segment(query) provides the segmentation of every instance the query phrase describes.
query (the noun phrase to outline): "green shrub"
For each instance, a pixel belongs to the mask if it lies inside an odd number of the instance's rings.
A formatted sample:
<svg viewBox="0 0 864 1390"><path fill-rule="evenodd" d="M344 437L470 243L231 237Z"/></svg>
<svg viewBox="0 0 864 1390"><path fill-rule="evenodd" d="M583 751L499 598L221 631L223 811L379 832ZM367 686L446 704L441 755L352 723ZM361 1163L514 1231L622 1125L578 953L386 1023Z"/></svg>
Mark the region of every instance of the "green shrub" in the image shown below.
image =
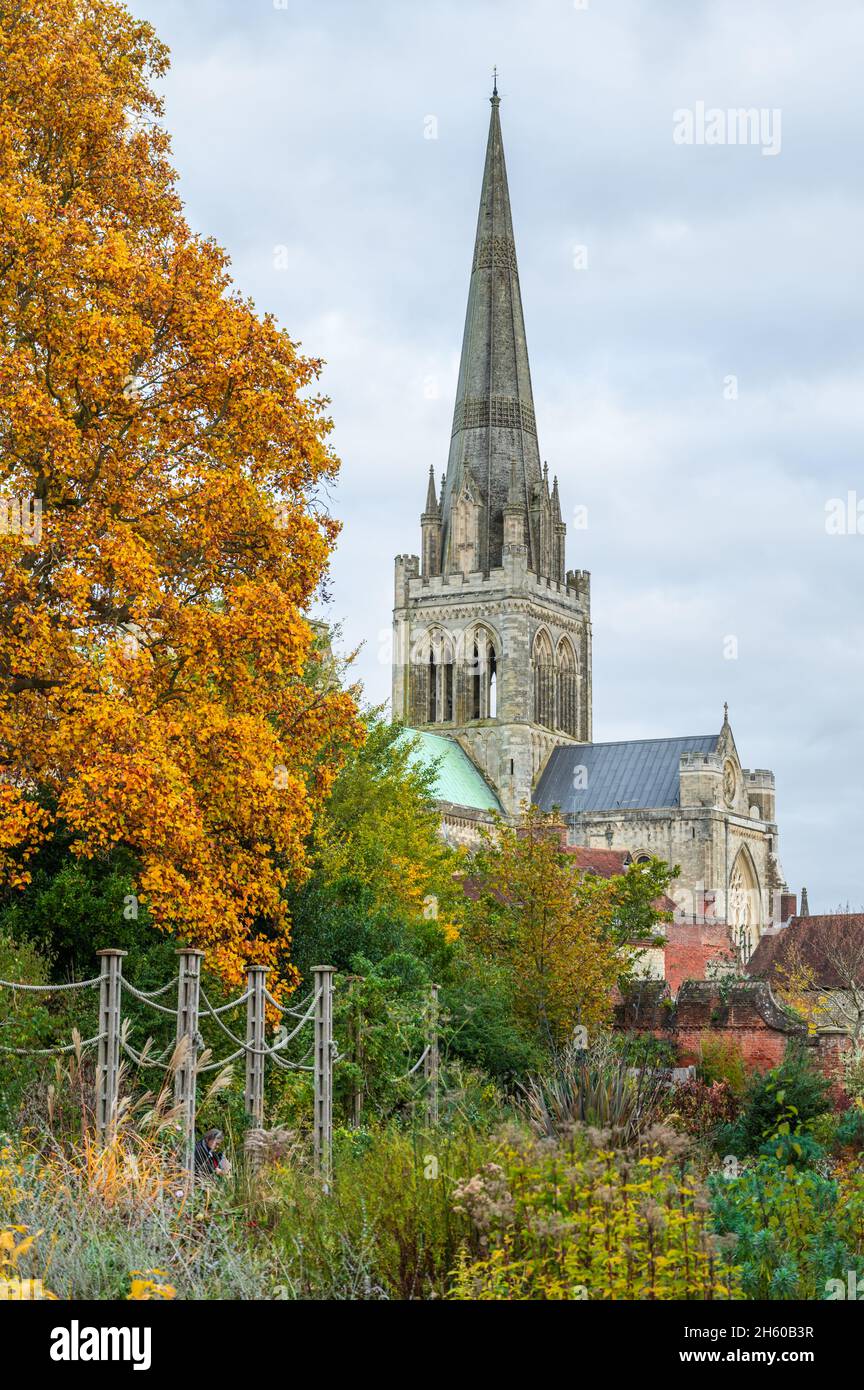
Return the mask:
<svg viewBox="0 0 864 1390"><path fill-rule="evenodd" d="M813 1166L826 1158L826 1150L812 1135L803 1129L795 1131L782 1124L781 1131L773 1135L764 1142L759 1151L760 1156L767 1158L776 1163L787 1168Z"/></svg>
<svg viewBox="0 0 864 1390"><path fill-rule="evenodd" d="M830 1086L825 1077L813 1066L805 1048L791 1043L780 1066L763 1074L756 1074L751 1079L744 1097L744 1110L734 1123L721 1125L714 1142L718 1152L742 1157L759 1153L764 1145L775 1136L799 1135L809 1129L815 1119L830 1109Z"/></svg>
<svg viewBox="0 0 864 1390"><path fill-rule="evenodd" d="M826 1112L812 1120L809 1127L809 1131L816 1143L827 1152L834 1152L837 1132L841 1117L833 1112Z"/></svg>
<svg viewBox="0 0 864 1390"><path fill-rule="evenodd" d="M677 1065L677 1050L675 1044L666 1039L658 1038L651 1034L632 1032L616 1038L616 1044L628 1066L662 1069L671 1069Z"/></svg>
<svg viewBox="0 0 864 1390"><path fill-rule="evenodd" d="M773 1157L764 1156L732 1180L715 1174L710 1181L714 1226L719 1236L734 1239L733 1259L740 1268L743 1288L747 1298L773 1300L826 1298L826 1280L846 1277L849 1270L864 1271L860 1223L860 1193L856 1203L841 1197L837 1183L810 1168L787 1167L777 1163Z"/></svg>
<svg viewBox="0 0 864 1390"><path fill-rule="evenodd" d="M0 1046L11 1049L35 1049L69 1044L73 1027L84 1028L86 1021L79 1014L81 995L78 991L63 991L53 994L0 988ZM12 1051L0 1054L2 1081L0 1085L0 1134L15 1132L21 1123L23 1105L37 1096L42 1099L51 1074L51 1058L15 1055ZM50 960L28 940L14 941L0 929L0 978L11 982L40 985L50 981Z"/></svg>
<svg viewBox="0 0 864 1390"><path fill-rule="evenodd" d="M700 1049L700 1057L697 1067L697 1078L709 1086L717 1082L727 1084L731 1092L739 1098L743 1097L747 1087L748 1075L743 1055L738 1047L732 1042L722 1037L714 1037L707 1035L702 1038Z"/></svg>
<svg viewBox="0 0 864 1390"><path fill-rule="evenodd" d="M837 1124L834 1136L833 1149L835 1153L840 1153L845 1150L851 1149L858 1153L864 1150L864 1108L856 1105L846 1110Z"/></svg>
<svg viewBox="0 0 864 1390"><path fill-rule="evenodd" d="M495 963L479 962L463 952L458 955L458 972L450 982L445 981L441 993L444 1047L449 1056L456 1056L506 1083L525 1078L542 1064L543 1056L535 1040L528 1037L515 1011L512 982L503 968Z"/></svg>
<svg viewBox="0 0 864 1390"><path fill-rule="evenodd" d="M446 1293L460 1248L470 1236L470 1221L453 1208L453 1193L457 1183L497 1156L499 1144L479 1136L470 1126L457 1124L449 1130L407 1132L392 1126L374 1131L337 1131L334 1153L334 1175L329 1196L323 1196L319 1185L309 1172L287 1167L271 1175L268 1194L256 1220L266 1247L275 1249L286 1268L291 1296L315 1299L414 1299L440 1297Z"/></svg>

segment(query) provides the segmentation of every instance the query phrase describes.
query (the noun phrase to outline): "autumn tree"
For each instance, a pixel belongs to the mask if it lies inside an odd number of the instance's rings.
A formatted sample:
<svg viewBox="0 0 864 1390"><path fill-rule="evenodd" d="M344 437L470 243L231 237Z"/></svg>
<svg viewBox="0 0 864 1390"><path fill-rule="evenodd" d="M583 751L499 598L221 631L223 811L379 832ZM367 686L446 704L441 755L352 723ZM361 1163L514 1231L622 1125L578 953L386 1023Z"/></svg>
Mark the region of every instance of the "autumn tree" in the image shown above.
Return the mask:
<svg viewBox="0 0 864 1390"><path fill-rule="evenodd" d="M592 1029L608 1017L611 990L628 966L628 954L617 921L619 908L614 881L584 873L562 845L557 819L532 806L515 828L500 823L474 858L465 878L465 938L494 965L506 964L512 984L516 1012L545 1046L559 1046L577 1023Z"/></svg>
<svg viewBox="0 0 864 1390"><path fill-rule="evenodd" d="M840 907L836 912L795 922L786 929L773 973L772 984L784 1003L807 1023L808 1031L815 1032L821 1025L847 1033L858 1044L864 1037L864 914L845 911Z"/></svg>
<svg viewBox="0 0 864 1390"><path fill-rule="evenodd" d="M417 736L388 722L379 708L364 713L364 743L350 751L316 817L308 847L309 878L290 894L291 914L295 924L295 954L301 969L307 973L315 961L325 958L339 969L350 971L358 954L374 965L396 951L416 955L440 979L451 953L445 948L456 938L452 904L462 895L453 877L461 858L440 837L440 813L435 800L435 769L412 756Z"/></svg>
<svg viewBox="0 0 864 1390"><path fill-rule="evenodd" d="M663 924L673 921L674 904L667 894L671 882L680 876L680 866L671 867L667 862L653 856L646 860L632 862L623 874L614 876L612 880L612 899L614 907L613 924L621 942L642 942L661 945L665 939L663 935Z"/></svg>
<svg viewBox="0 0 864 1390"><path fill-rule="evenodd" d="M329 883L347 886L352 881L369 887L377 906L394 905L414 913L436 914L442 894L453 900L452 877L458 858L440 837L440 811L435 800L436 768L415 758L416 735L387 721L381 708L370 710L364 719L366 734L363 744L349 753L315 824L311 844L311 859Z"/></svg>
<svg viewBox="0 0 864 1390"><path fill-rule="evenodd" d="M814 967L805 960L796 943L787 954L786 959L777 963L772 984L774 992L782 1004L795 1019L806 1024L808 1034L815 1035L826 1004L826 997L820 993Z"/></svg>
<svg viewBox="0 0 864 1390"><path fill-rule="evenodd" d="M305 872L305 842L345 747L360 738L353 698L323 678L307 614L339 529L326 508L326 488L337 472L323 400L315 391L321 363L302 356L285 332L232 289L224 251L191 232L184 219L153 82L167 70L167 51L149 27L109 0L5 0L0 13L0 457L3 496L0 520L0 870L6 888L26 887L32 855L61 827L77 857L108 856L120 846L137 864L136 889L156 925L204 948L227 983L239 981L245 959L285 965L289 939L284 889Z"/></svg>

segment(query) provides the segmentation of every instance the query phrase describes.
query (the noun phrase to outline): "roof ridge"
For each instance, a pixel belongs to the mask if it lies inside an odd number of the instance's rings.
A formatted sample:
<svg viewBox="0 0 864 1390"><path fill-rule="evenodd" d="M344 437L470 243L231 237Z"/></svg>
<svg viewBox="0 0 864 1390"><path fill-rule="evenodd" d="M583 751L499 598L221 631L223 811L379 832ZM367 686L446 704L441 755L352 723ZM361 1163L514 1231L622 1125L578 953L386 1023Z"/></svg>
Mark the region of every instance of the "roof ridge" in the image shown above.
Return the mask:
<svg viewBox="0 0 864 1390"><path fill-rule="evenodd" d="M720 734L710 734L665 736L601 741L593 740L587 743L558 745L558 748L608 747L629 745L637 743L670 743L685 740L707 739L712 738L719 741Z"/></svg>

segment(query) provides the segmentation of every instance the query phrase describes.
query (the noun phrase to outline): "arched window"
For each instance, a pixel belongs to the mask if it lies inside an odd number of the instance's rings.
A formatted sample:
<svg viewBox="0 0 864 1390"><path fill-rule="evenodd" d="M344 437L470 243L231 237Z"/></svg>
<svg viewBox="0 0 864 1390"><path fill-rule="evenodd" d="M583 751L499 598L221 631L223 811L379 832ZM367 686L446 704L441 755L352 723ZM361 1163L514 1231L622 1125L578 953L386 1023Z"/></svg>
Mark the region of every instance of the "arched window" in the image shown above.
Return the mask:
<svg viewBox="0 0 864 1390"><path fill-rule="evenodd" d="M746 846L742 846L735 860L729 877L727 911L726 915L733 940L738 948L744 963L748 961L760 937L762 928L762 911L761 894L758 877L753 861Z"/></svg>
<svg viewBox="0 0 864 1390"><path fill-rule="evenodd" d="M428 706L426 716L426 722L433 723L437 721L438 715L438 677L435 649L430 645L428 661L428 678L427 682L428 698Z"/></svg>
<svg viewBox="0 0 864 1390"><path fill-rule="evenodd" d="M544 629L540 629L535 636L532 653L532 660L534 691L534 720L538 724L551 730L554 726L555 680L555 668L551 641L548 634Z"/></svg>
<svg viewBox="0 0 864 1390"><path fill-rule="evenodd" d="M425 636L419 648L415 666L417 672L413 704L415 720L421 725L452 721L454 717L454 673L453 650L450 640L439 631Z"/></svg>
<svg viewBox="0 0 864 1390"><path fill-rule="evenodd" d="M447 640L441 646L441 719L446 722L452 722L454 715L454 667L452 647Z"/></svg>
<svg viewBox="0 0 864 1390"><path fill-rule="evenodd" d="M563 637L558 646L556 679L557 683L556 700L557 728L574 738L578 736L578 672L575 651L568 638Z"/></svg>
<svg viewBox="0 0 864 1390"><path fill-rule="evenodd" d="M469 639L467 656L469 680L469 707L468 718L473 719L483 719L497 717L497 657L494 641L486 628L478 628Z"/></svg>

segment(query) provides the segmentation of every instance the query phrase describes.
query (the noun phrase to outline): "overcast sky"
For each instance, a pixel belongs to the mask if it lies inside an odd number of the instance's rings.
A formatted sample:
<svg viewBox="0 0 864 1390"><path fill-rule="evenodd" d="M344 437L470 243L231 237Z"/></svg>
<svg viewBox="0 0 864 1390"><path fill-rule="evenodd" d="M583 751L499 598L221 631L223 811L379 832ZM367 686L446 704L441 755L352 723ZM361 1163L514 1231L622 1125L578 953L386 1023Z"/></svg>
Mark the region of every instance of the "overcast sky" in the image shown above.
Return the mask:
<svg viewBox="0 0 864 1390"><path fill-rule="evenodd" d="M414 0L130 0L174 51L164 91L180 184L192 225L228 248L237 285L275 315L309 355L322 356L343 471L333 504L345 525L334 564L332 617L343 622L346 647L366 642L356 665L370 701L388 698L393 555L417 551L427 472L445 467L488 121L491 66L496 65L541 452L560 479L565 521L587 506L588 528L568 531L568 566L592 571L596 740L716 732L726 699L742 764L775 770L782 865L792 889L807 883L812 911L864 906L861 806L864 673L864 416L862 147L864 12L859 0L609 0ZM767 113L764 144L676 144L674 112L752 107ZM832 534L825 506L852 493L862 502L861 533Z"/></svg>

